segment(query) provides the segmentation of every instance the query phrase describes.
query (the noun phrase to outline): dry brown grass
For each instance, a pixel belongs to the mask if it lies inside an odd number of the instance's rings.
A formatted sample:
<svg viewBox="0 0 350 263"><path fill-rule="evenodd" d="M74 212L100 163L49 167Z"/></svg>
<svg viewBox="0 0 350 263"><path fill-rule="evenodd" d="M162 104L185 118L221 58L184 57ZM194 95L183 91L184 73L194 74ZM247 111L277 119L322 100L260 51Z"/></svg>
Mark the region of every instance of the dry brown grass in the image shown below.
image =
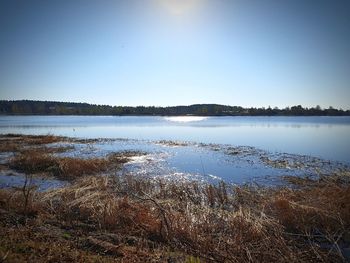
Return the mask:
<svg viewBox="0 0 350 263"><path fill-rule="evenodd" d="M25 214L23 207L24 197L20 189L0 190L0 258L6 262L170 262L184 262L187 256L180 252L171 252L167 248L148 239L141 238L139 224L147 226L147 234L151 230L148 225L153 223L154 217L151 212L146 213L142 206L138 206L124 199L113 200L105 198L105 178L88 177L79 182L80 190L74 187L67 188L61 195L62 200L51 198L53 193L48 194L33 192L33 202ZM76 202L72 201L77 194ZM98 213L104 211L103 216Z"/></svg>
<svg viewBox="0 0 350 263"><path fill-rule="evenodd" d="M19 150L19 146L18 143L16 143L9 141L1 141L0 148L0 152L15 152Z"/></svg>
<svg viewBox="0 0 350 263"><path fill-rule="evenodd" d="M28 148L33 149L37 149L43 152L52 153L59 152L63 152L73 148L68 146L66 147L62 146L58 147L50 147L46 146L47 144L60 142L69 141L69 139L65 137L62 137L50 135L41 135L37 136L31 135L24 135L9 134L5 135L0 135L0 152L19 152L28 149Z"/></svg>
<svg viewBox="0 0 350 263"><path fill-rule="evenodd" d="M3 152L7 151L11 152L12 151L16 151L20 149L24 146L37 146L42 145L59 142L66 141L69 139L65 137L56 136L52 135L23 135L9 134L5 134L7 135L2 135L0 136L1 144L0 151Z"/></svg>
<svg viewBox="0 0 350 263"><path fill-rule="evenodd" d="M104 250L104 260L109 260L110 255L119 260L131 259L135 261L147 258L160 261L171 258L176 262L189 261L191 255L203 262L340 262L344 260L341 255L342 247L349 245L350 209L347 200L350 200L349 185L345 184L306 181L303 187L294 188L270 188L246 186L214 185L203 185L193 182L177 184L171 182L147 180L130 176L122 177L102 177L91 176L78 179L73 185L43 193L35 193L29 216L50 228L52 224L60 229L70 229L79 235L80 241L73 248L97 255ZM1 208L8 212L21 214L21 192L0 191ZM8 220L2 220L3 224L12 224ZM33 242L37 238L28 238Z"/></svg>
<svg viewBox="0 0 350 263"><path fill-rule="evenodd" d="M81 176L90 175L99 173L116 168L118 168L124 163L128 161L128 156L136 153L129 154L127 153L120 153L112 154L104 158L92 158L86 159L67 157L58 157L51 154L44 148L30 148L32 149L23 150L18 153L11 159L9 164L10 168L15 170L29 174L42 173L46 173L65 180L71 180Z"/></svg>
<svg viewBox="0 0 350 263"><path fill-rule="evenodd" d="M51 225L41 225L33 220L32 221L28 221L26 226L20 226L15 228L3 227L0 228L0 255L0 259L4 262L14 263L19 262L101 262L115 262L115 260L111 257L101 255L92 250L81 249L73 244L77 241L70 236L69 232Z"/></svg>
<svg viewBox="0 0 350 263"><path fill-rule="evenodd" d="M31 173L48 172L48 171L56 169L57 163L54 157L44 152L39 151L36 149L32 149L30 150L22 151L10 160L10 168L23 172L27 173Z"/></svg>
<svg viewBox="0 0 350 263"><path fill-rule="evenodd" d="M193 183L176 184L162 181L154 182L129 176L124 178L98 177L86 177L77 181L74 185L42 194L41 199L52 216L69 225L82 224L86 227L120 235L136 237L138 241L136 246L140 246L142 239L148 246L164 247L187 254L198 256L205 262L342 262L340 247L348 242L342 237L349 234L349 205L345 202L349 195L349 187L322 185L295 190L280 188L233 187L223 184L218 186L200 185ZM124 251L121 255L129 254Z"/></svg>
<svg viewBox="0 0 350 263"><path fill-rule="evenodd" d="M1 144L0 151L5 152L11 152L15 153L15 156L9 160L9 163L5 165L12 169L29 174L38 174L36 173L52 175L65 180L71 180L81 176L91 175L108 171L112 169L117 169L131 157L143 153L129 152L114 153L102 158L93 158L85 159L81 158L61 157L55 156L54 153L64 152L68 150L74 149L74 146L51 146L47 144L65 141L74 141L68 138L49 135L38 136L9 134L0 136Z"/></svg>

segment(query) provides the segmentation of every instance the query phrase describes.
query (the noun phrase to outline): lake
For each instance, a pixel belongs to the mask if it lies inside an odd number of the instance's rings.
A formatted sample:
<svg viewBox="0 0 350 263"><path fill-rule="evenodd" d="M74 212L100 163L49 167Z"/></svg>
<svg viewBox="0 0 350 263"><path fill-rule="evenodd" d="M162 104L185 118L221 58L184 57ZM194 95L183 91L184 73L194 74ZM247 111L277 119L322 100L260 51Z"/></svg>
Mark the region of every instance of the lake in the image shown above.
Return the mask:
<svg viewBox="0 0 350 263"><path fill-rule="evenodd" d="M82 138L100 138L113 140L99 140L92 145L74 145L76 150L68 154L88 157L105 155L113 151L128 150L136 150L150 153L146 157L135 160L124 167L128 171L132 171L145 176L162 176L188 178L202 177L207 181L218 179L236 183L246 182L253 178L264 176L295 175L312 174L322 171L326 173L350 164L350 117L203 117L189 116L183 117L137 116L0 116L0 133L41 134L50 134ZM287 164L281 167L277 161L288 160ZM304 165L294 165L302 162Z"/></svg>
<svg viewBox="0 0 350 263"><path fill-rule="evenodd" d="M134 116L130 117L98 116L0 116L0 133L50 134L88 138L123 138L143 140L177 140L207 143L230 144L238 146L252 146L265 150L313 156L350 163L350 117L206 117L142 117Z"/></svg>

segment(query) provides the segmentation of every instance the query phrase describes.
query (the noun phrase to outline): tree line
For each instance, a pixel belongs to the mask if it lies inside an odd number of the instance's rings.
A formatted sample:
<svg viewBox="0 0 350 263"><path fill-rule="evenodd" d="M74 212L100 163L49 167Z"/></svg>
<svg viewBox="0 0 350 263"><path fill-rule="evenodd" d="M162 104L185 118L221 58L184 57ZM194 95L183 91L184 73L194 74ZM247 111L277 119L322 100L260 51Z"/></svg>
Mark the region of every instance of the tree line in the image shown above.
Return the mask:
<svg viewBox="0 0 350 263"><path fill-rule="evenodd" d="M211 116L350 116L350 110L344 110L331 107L324 109L319 106L309 108L299 105L280 109L276 107L260 108L253 107L249 108L245 108L238 106L233 106L214 104L198 104L186 106L172 106L166 107L144 106L131 107L129 106L119 106L99 105L84 103L61 102L47 101L19 100L10 101L6 100L0 100L0 114L3 115L118 115L122 116L129 115L143 115L148 116L152 115L169 116L188 115Z"/></svg>

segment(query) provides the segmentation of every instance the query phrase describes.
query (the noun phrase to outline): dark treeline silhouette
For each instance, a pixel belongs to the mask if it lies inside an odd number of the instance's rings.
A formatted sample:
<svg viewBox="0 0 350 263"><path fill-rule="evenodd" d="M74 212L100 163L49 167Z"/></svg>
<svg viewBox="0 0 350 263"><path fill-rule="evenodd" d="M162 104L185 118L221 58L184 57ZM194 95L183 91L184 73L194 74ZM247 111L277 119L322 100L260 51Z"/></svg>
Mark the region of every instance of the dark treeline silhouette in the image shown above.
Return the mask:
<svg viewBox="0 0 350 263"><path fill-rule="evenodd" d="M0 114L3 115L161 115L165 116L188 115L213 116L350 116L350 110L336 109L332 107L323 110L320 106L309 108L304 108L300 105L282 109L269 107L267 108L245 108L238 106L232 106L213 104L198 104L187 106L173 106L169 107L139 106L135 107L123 106L118 106L98 105L83 103L60 102L46 101L19 100L14 101L0 100Z"/></svg>

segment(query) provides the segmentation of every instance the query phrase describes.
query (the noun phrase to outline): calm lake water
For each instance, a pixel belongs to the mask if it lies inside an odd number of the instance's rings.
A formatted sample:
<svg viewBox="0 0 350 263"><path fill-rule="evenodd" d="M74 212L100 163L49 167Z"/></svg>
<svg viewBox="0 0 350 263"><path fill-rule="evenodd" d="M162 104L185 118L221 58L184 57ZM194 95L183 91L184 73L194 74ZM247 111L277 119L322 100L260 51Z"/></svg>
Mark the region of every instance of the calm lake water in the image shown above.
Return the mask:
<svg viewBox="0 0 350 263"><path fill-rule="evenodd" d="M140 151L145 154L135 158L124 166L122 173L128 173L155 178L159 177L174 180L197 180L213 182L224 181L238 184L251 181L264 183L267 178L269 183L274 182L278 183L280 176L310 176L348 170L350 162L350 117L188 117L162 117L158 116L146 117L78 116L0 116L0 134L14 133L21 134L50 134L82 138L101 138L87 143L81 142L70 143L71 150L60 155L83 158L100 157L119 151ZM3 171L0 175L0 188L23 185L24 175L11 176L12 171L7 172ZM37 180L36 184L43 190L57 186L61 183L54 180L41 182ZM0 154L0 163L6 163L14 154L5 152Z"/></svg>
<svg viewBox="0 0 350 263"><path fill-rule="evenodd" d="M0 116L0 133L50 134L88 138L122 138L142 140L174 140L221 144L228 144L236 146L251 146L268 151L312 156L335 161L350 163L350 117L206 117L142 117L134 116L130 117L100 116Z"/></svg>

